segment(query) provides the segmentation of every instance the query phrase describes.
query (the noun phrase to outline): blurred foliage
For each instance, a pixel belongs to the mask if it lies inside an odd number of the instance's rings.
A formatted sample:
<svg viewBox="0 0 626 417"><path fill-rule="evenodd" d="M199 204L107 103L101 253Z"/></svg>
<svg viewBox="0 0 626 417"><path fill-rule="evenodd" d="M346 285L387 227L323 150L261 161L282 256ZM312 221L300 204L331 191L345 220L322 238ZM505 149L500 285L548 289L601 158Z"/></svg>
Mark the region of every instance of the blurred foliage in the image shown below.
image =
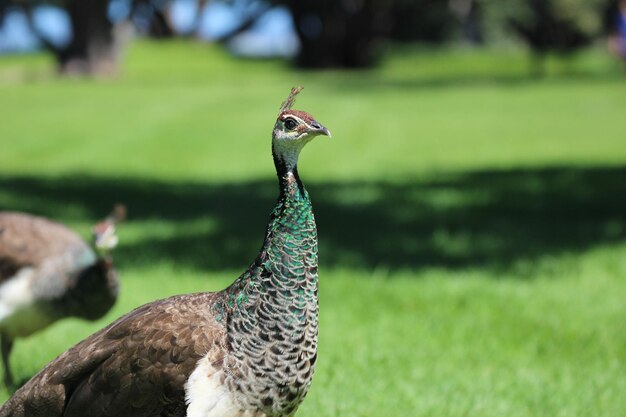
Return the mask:
<svg viewBox="0 0 626 417"><path fill-rule="evenodd" d="M569 47L574 48L590 41L602 32L606 11L616 1L612 0L511 0L504 2L493 0L477 0L480 4L483 11L483 19L485 27L491 38L498 38L511 31L529 44L532 48L537 50L550 49L564 50Z"/></svg>
<svg viewBox="0 0 626 417"><path fill-rule="evenodd" d="M402 41L416 41L439 42L449 40L453 33L456 23L451 7L446 2L438 0L393 0L391 8L391 23L390 38Z"/></svg>
<svg viewBox="0 0 626 417"><path fill-rule="evenodd" d="M378 56L377 51L378 41L387 31L389 24L389 12L392 2L381 0L344 0L340 1L326 0L303 0L299 1L275 0L274 3L283 4L289 8L292 14L301 45L300 51L296 59L296 65L303 67L315 68L334 67L365 67L373 65L376 61Z"/></svg>
<svg viewBox="0 0 626 417"><path fill-rule="evenodd" d="M344 66L370 66L376 62L378 41L383 38L404 41L423 41L433 43L447 42L456 38L473 43L493 42L501 39L522 41L538 56L548 52L571 53L590 43L602 33L615 0L513 0L502 2L491 0L390 0L384 1L366 0L322 1L306 0L297 2L279 1L291 8L303 46L297 61L299 65L307 67Z"/></svg>
<svg viewBox="0 0 626 417"><path fill-rule="evenodd" d="M590 44L607 30L615 4L615 0L514 0L503 2L492 0L476 0L480 2L482 14L482 24L489 40L493 42L499 39L518 40L526 44L530 50L533 58L531 70L536 76L544 73L545 55L549 53L555 53L569 55Z"/></svg>
<svg viewBox="0 0 626 417"><path fill-rule="evenodd" d="M497 42L501 40L525 43L537 58L550 52L571 53L588 44L601 35L612 20L611 16L615 8L616 0L511 0L503 2L494 0L279 0L216 0L234 5L237 10L252 9L258 11L241 17L241 22L235 29L216 41L223 43L254 25L264 12L278 4L290 9L301 48L294 61L297 66L308 68L341 67L345 68L370 67L379 62L385 41L444 43L456 40L477 44ZM116 26L107 20L106 11L109 0L0 0L0 12L10 4L22 6L27 10L38 4L50 3L65 7L71 18L74 37L69 46L59 49L43 42L54 53L63 72L106 73L115 72L120 50L124 43L124 36L119 36ZM145 26L138 29L142 35L160 38L175 36L167 9L172 0L129 0L131 10L130 21L137 23L133 16L140 12ZM207 4L207 0L196 0L198 16Z"/></svg>

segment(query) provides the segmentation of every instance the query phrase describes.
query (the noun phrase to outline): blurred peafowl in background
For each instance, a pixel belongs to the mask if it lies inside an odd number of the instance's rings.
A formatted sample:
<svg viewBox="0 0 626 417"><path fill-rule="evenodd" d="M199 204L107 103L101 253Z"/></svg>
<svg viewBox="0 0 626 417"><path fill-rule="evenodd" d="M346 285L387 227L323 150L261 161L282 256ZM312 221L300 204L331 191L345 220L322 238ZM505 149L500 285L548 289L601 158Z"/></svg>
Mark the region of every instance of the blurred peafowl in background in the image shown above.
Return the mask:
<svg viewBox="0 0 626 417"><path fill-rule="evenodd" d="M0 340L2 359L4 367L4 384L11 387L13 380L9 359L15 338L28 336L63 318L72 317L95 320L105 315L115 303L118 295L118 276L108 252L118 244L114 226L125 218L125 208L117 205L111 214L93 228L93 248L67 227L44 218L23 213L11 212L0 212Z"/></svg>

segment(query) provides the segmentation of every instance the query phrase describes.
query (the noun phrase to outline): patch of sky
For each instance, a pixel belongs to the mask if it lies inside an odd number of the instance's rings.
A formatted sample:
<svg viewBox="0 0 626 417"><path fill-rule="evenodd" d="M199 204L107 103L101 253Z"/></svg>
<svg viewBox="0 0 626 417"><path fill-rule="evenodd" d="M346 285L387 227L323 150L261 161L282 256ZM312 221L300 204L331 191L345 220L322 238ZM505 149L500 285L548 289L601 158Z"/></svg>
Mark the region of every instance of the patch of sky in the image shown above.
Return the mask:
<svg viewBox="0 0 626 417"><path fill-rule="evenodd" d="M68 14L62 9L58 7L44 5L34 9L33 14L33 24L40 35L47 41L59 48L67 45L70 41L72 37L71 23Z"/></svg>
<svg viewBox="0 0 626 417"><path fill-rule="evenodd" d="M39 46L39 42L30 29L26 14L17 8L15 9L10 9L5 15L0 27L0 53L28 52L34 50Z"/></svg>
<svg viewBox="0 0 626 417"><path fill-rule="evenodd" d="M108 17L111 22L116 23L123 21L129 18L131 11L132 5L130 0L111 0L108 6L107 13Z"/></svg>
<svg viewBox="0 0 626 417"><path fill-rule="evenodd" d="M254 57L292 57L299 51L299 42L292 17L287 8L280 6L272 8L263 14L248 31L238 35L229 42L229 48L235 55Z"/></svg>
<svg viewBox="0 0 626 417"><path fill-rule="evenodd" d="M174 30L179 33L188 34L195 30L198 22L198 2L194 0L176 0L171 3L170 14Z"/></svg>
<svg viewBox="0 0 626 417"><path fill-rule="evenodd" d="M228 34L236 29L244 19L243 15L239 13L235 6L220 2L214 2L208 4L201 13L198 31L198 36L203 39L210 40L218 39Z"/></svg>

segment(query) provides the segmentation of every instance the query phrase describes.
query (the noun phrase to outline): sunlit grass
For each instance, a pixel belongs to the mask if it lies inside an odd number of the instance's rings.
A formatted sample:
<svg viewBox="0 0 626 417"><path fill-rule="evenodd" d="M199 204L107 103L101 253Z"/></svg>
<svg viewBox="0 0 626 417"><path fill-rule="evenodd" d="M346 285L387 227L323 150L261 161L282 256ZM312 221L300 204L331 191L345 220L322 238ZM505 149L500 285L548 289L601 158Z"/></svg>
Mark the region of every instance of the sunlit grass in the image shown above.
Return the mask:
<svg viewBox="0 0 626 417"><path fill-rule="evenodd" d="M379 69L360 72L295 72L279 61L235 61L218 48L200 44L138 42L130 48L119 78L103 80L57 79L48 72L46 57L21 57L0 61L0 208L30 211L61 219L87 237L90 225L117 201L128 203L129 221L119 229L121 244L115 255L122 277L122 294L114 310L96 324L67 319L28 339L18 341L12 360L17 378L29 377L70 345L142 303L177 293L221 289L234 279L255 255L276 190L268 143L277 108L293 84L306 86L299 103L333 131L333 139L318 138L303 153L299 169L314 200L320 235L320 351L316 381L298 416L621 416L626 408L626 326L622 326L626 308L626 134L622 121L626 112L626 82L609 59L596 50L583 53L570 64L551 59L545 79L529 79L527 56L520 51L396 49Z"/></svg>

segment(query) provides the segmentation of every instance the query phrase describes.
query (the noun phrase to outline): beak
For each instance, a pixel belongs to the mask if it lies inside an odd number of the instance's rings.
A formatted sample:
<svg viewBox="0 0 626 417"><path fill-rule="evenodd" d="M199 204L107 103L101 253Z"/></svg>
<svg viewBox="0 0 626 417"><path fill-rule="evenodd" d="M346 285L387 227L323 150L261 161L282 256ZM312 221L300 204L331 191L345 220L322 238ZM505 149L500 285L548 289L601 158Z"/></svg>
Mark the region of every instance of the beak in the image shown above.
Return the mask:
<svg viewBox="0 0 626 417"><path fill-rule="evenodd" d="M332 137L331 132L325 127L319 123L315 121L311 123L312 131L320 135L324 135L330 138Z"/></svg>

